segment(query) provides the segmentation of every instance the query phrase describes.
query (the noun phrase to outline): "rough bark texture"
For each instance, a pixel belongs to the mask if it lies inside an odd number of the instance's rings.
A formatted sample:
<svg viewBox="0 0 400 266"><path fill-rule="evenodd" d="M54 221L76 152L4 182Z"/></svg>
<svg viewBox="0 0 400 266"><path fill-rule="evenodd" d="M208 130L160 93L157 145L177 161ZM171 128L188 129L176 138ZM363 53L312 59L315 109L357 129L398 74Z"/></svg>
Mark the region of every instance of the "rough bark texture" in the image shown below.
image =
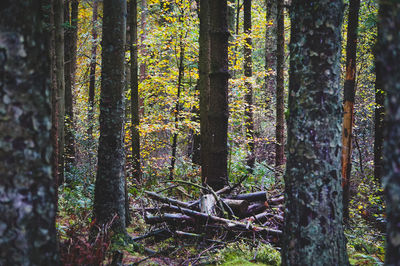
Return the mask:
<svg viewBox="0 0 400 266"><path fill-rule="evenodd" d="M210 98L209 96L210 103L208 115L209 132L208 159L208 175L205 180L214 190L218 190L226 185L228 180L227 171L227 157L228 153L227 144L228 115L228 80L229 76L228 69L228 43L229 33L227 25L227 0L219 0L217 1L210 1L209 5L210 17Z"/></svg>
<svg viewBox="0 0 400 266"><path fill-rule="evenodd" d="M53 174L57 179L57 183L64 181L64 158L63 154L64 146L64 128L65 106L65 93L64 70L64 30L62 26L64 22L63 0L52 0L53 9L52 16L53 14L54 30L54 51L52 60L54 61L53 65L54 81L52 89L52 134L53 156L52 162L53 166Z"/></svg>
<svg viewBox="0 0 400 266"><path fill-rule="evenodd" d="M140 151L140 144L139 125L140 121L139 112L139 98L138 85L139 87L138 78L138 58L137 25L137 0L132 0L130 4L130 27L131 49L131 109L132 125L131 129L132 147L132 158L133 178L140 182L141 176Z"/></svg>
<svg viewBox="0 0 400 266"><path fill-rule="evenodd" d="M98 6L98 1L94 0L93 3L92 27L92 31L91 33L93 41L91 51L91 57L89 67L89 96L88 100L89 104L88 119L89 126L88 131L89 138L93 138L94 114L94 103L96 83L96 69L97 47L97 40L98 36L97 31Z"/></svg>
<svg viewBox="0 0 400 266"><path fill-rule="evenodd" d="M250 172L252 173L255 161L254 148L254 133L253 110L253 91L252 84L250 80L252 76L252 42L251 33L252 29L251 16L251 8L252 0L244 0L244 31L246 35L244 50L244 74L246 78L245 84L246 92L245 99L246 103L245 110L245 128L247 144L247 165Z"/></svg>
<svg viewBox="0 0 400 266"><path fill-rule="evenodd" d="M266 26L265 61L265 69L266 73L265 80L265 88L267 97L267 106L269 106L271 95L274 95L276 91L276 63L277 33L277 25L276 21L277 15L277 0L266 0L266 4L267 8L266 17L267 22Z"/></svg>
<svg viewBox="0 0 400 266"><path fill-rule="evenodd" d="M343 216L345 221L347 221L349 217L349 189L352 164L351 165L352 149L352 132L354 121L354 103L356 88L356 63L357 41L358 15L360 7L360 0L350 0L348 20L347 42L346 51L346 73L344 87L344 113L343 120L342 143L342 175L343 197Z"/></svg>
<svg viewBox="0 0 400 266"><path fill-rule="evenodd" d="M275 165L276 169L275 174L278 179L282 176L282 167L284 163L284 122L285 124L284 115L284 65L285 51L284 47L285 42L284 37L284 0L278 0L277 9L277 41L276 56L277 60L276 69L277 73L276 78L276 130Z"/></svg>
<svg viewBox="0 0 400 266"><path fill-rule="evenodd" d="M102 62L100 108L100 135L98 153L98 165L97 176L95 185L94 214L97 224L101 225L110 221L115 214L119 215L113 226L114 231L122 232L125 231L125 177L122 163L124 162L123 137L124 109L124 66L126 23L126 0L104 0L104 5L102 47Z"/></svg>
<svg viewBox="0 0 400 266"><path fill-rule="evenodd" d="M349 265L348 261L342 223L342 195L340 165L341 137L341 122L342 114L340 100L340 70L341 28L343 12L343 4L341 0L324 0L316 1L294 0L292 4L290 13L291 17L291 26L289 101L288 140L287 146L288 154L285 178L285 219L282 258L283 265Z"/></svg>
<svg viewBox="0 0 400 266"><path fill-rule="evenodd" d="M209 144L208 117L210 98L210 82L209 78L210 66L210 54L209 31L209 0L200 0L200 20L199 43L199 80L200 102L200 131L201 145L200 152L201 158L201 162L202 184L206 183L207 178L208 174L209 164L209 160L208 156L209 150L208 146Z"/></svg>
<svg viewBox="0 0 400 266"><path fill-rule="evenodd" d="M378 36L378 46L377 59L381 74L383 91L387 92L386 105L386 122L384 148L384 171L383 184L386 198L387 228L387 237L385 265L399 265L400 259L400 166L400 71L400 67L399 63L400 59L400 3L396 0L380 1Z"/></svg>
<svg viewBox="0 0 400 266"><path fill-rule="evenodd" d="M51 161L52 148L50 144L50 136L51 122L49 76L50 67L48 53L48 35L44 30L43 14L41 9L42 1L36 0L6 0L0 2L0 152L0 214L0 265L59 265L55 224L56 206L56 184L51 172Z"/></svg>
<svg viewBox="0 0 400 266"><path fill-rule="evenodd" d="M66 27L65 32L65 62L64 66L65 82L65 129L64 127L65 135L65 143L64 148L65 168L67 172L72 164L73 164L75 156L75 149L73 131L74 126L73 121L74 121L73 110L73 90L75 81L76 61L78 22L77 24L78 16L78 10L79 2L76 0L66 0L64 4L64 19Z"/></svg>

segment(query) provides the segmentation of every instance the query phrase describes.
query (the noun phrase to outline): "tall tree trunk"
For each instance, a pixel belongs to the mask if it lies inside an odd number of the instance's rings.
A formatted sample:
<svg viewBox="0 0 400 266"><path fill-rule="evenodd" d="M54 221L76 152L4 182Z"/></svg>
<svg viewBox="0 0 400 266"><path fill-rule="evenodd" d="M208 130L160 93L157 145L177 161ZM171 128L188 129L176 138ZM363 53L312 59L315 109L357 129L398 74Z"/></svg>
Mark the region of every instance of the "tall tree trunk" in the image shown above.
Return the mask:
<svg viewBox="0 0 400 266"><path fill-rule="evenodd" d="M380 1L378 32L377 60L382 83L382 90L387 93L386 104L386 118L384 148L384 171L383 184L386 198L387 230L386 250L385 265L399 265L400 257L400 197L400 173L399 169L400 161L400 67L399 63L400 59L400 33L399 29L400 21L400 2L393 0L387 1Z"/></svg>
<svg viewBox="0 0 400 266"><path fill-rule="evenodd" d="M143 57L146 55L147 51L145 42L147 37L146 32L147 34L146 27L147 6L147 2L146 0L142 0L141 3L141 7L140 26L141 30L140 41L140 45L139 49L140 53ZM139 81L141 82L146 79L147 75L147 66L146 62L142 62L139 67ZM139 112L141 116L143 116L145 111L144 107L144 103L143 99L139 97Z"/></svg>
<svg viewBox="0 0 400 266"><path fill-rule="evenodd" d="M182 88L182 84L184 73L184 55L185 49L183 39L183 34L181 34L180 39L180 46L179 44L180 50L179 62L178 71L177 94L177 97L174 112L175 131L173 135L172 150L171 162L169 178L171 180L173 180L175 164L176 160L177 143L178 133L179 129L178 126L180 111L180 97Z"/></svg>
<svg viewBox="0 0 400 266"><path fill-rule="evenodd" d="M229 76L228 67L228 43L229 33L227 25L227 0L219 0L209 2L210 20L210 88L208 120L209 141L208 150L208 173L205 182L217 191L228 183L227 168L227 148L228 110L228 80Z"/></svg>
<svg viewBox="0 0 400 266"><path fill-rule="evenodd" d="M97 47L97 40L98 36L97 31L98 7L98 1L94 0L93 4L92 27L92 32L91 32L93 43L92 41L91 55L89 69L89 93L88 103L89 101L88 122L89 126L88 131L89 138L93 138L94 114L94 106L96 82L96 69Z"/></svg>
<svg viewBox="0 0 400 266"><path fill-rule="evenodd" d="M265 57L265 69L266 73L265 80L265 88L267 97L265 98L269 99L269 95L275 94L276 90L276 80L277 82L276 73L276 64L277 64L276 60L277 38L277 25L276 21L277 17L277 0L266 0L266 4L267 8L266 17L267 22L266 29ZM269 103L267 99L267 106L269 106Z"/></svg>
<svg viewBox="0 0 400 266"><path fill-rule="evenodd" d="M374 180L378 183L376 184L381 184L381 180L383 175L383 167L384 169L383 160L383 144L384 140L385 118L385 98L386 94L383 87L382 70L382 66L379 65L380 61L375 57L375 72L376 76L375 85L375 112L374 119Z"/></svg>
<svg viewBox="0 0 400 266"><path fill-rule="evenodd" d="M66 0L64 3L64 20L67 27L65 34L65 62L64 66L65 82L65 141L64 150L65 166L66 172L69 171L71 165L73 164L75 156L75 148L73 132L74 126L73 103L73 90L75 81L76 59L78 23L77 24L78 16L78 10L79 2L76 0Z"/></svg>
<svg viewBox="0 0 400 266"><path fill-rule="evenodd" d="M252 84L250 80L252 76L252 42L251 33L252 29L251 16L251 10L252 0L244 0L244 32L246 36L244 48L244 74L246 78L245 83L246 92L245 99L246 104L245 107L245 128L247 144L247 166L250 172L253 172L254 165L255 161L254 148L254 133L253 110L253 91Z"/></svg>
<svg viewBox="0 0 400 266"><path fill-rule="evenodd" d="M209 0L200 0L200 19L199 42L199 80L200 102L200 127L201 149L200 151L201 155L201 163L202 183L205 184L208 176L209 163L209 159L208 155L209 151L209 142L208 117L210 97L210 81L209 77L210 67L210 52L209 29L209 19L210 21L209 12Z"/></svg>
<svg viewBox="0 0 400 266"><path fill-rule="evenodd" d="M293 0L291 7L291 28L289 98L288 140L287 145L288 154L285 178L285 219L282 258L282 265L349 265L342 223L342 195L340 167L341 133L340 127L342 115L340 101L340 71L341 29L343 13L343 2L339 0L325 0L315 1Z"/></svg>
<svg viewBox="0 0 400 266"><path fill-rule="evenodd" d="M131 85L131 117L132 121L131 124L132 152L132 156L133 178L140 183L141 177L140 150L140 144L139 125L140 121L139 110L138 75L138 58L137 23L137 0L132 0L130 4L130 27L131 49Z"/></svg>
<svg viewBox="0 0 400 266"><path fill-rule="evenodd" d="M275 159L275 175L278 180L283 174L284 156L284 126L285 122L284 117L284 62L285 54L284 25L284 0L278 0L277 9L277 29L276 68L277 73L276 78L276 136Z"/></svg>
<svg viewBox="0 0 400 266"><path fill-rule="evenodd" d="M0 265L59 265L56 230L55 226L56 206L56 180L52 175L50 159L52 151L50 144L51 115L49 80L48 34L44 29L45 22L41 8L44 1L6 0L0 4L0 116L0 189L1 193L0 210L1 215L0 220Z"/></svg>
<svg viewBox="0 0 400 266"><path fill-rule="evenodd" d="M64 30L62 26L64 22L63 0L53 0L52 11L54 26L54 46L52 56L53 54L53 75L52 102L52 135L53 155L52 157L53 173L56 178L58 184L63 182L64 161L63 157L64 139L64 128L65 106L64 98L65 94L64 69Z"/></svg>
<svg viewBox="0 0 400 266"><path fill-rule="evenodd" d="M343 197L343 219L347 222L349 218L349 198L350 200L349 189L352 164L351 162L352 152L352 133L354 121L354 103L356 87L356 66L357 44L357 36L358 20L360 5L360 0L350 0L348 20L347 42L346 53L346 74L344 86L344 115L343 120L342 143L342 175Z"/></svg>
<svg viewBox="0 0 400 266"><path fill-rule="evenodd" d="M97 176L95 184L94 213L97 224L101 225L110 221L114 215L119 215L113 226L113 230L119 232L125 232L125 191L124 187L125 181L123 166L124 159L123 138L124 110L124 99L123 95L125 91L124 70L126 29L126 0L106 0L103 2L104 8L102 38L102 62L100 108L100 135L98 153L98 165Z"/></svg>

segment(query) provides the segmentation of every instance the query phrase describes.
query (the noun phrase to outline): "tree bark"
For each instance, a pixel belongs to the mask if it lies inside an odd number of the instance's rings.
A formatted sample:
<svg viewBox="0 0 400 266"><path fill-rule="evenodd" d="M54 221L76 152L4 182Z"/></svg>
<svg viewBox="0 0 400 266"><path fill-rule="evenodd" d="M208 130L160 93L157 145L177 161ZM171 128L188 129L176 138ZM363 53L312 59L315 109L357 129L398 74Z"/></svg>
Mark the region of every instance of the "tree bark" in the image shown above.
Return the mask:
<svg viewBox="0 0 400 266"><path fill-rule="evenodd" d="M205 184L208 176L209 168L209 159L208 155L209 151L209 142L208 117L210 98L210 81L209 77L210 67L210 51L209 28L209 0L200 0L200 19L199 42L199 80L200 102L200 136L201 146L200 150L201 160L201 165L202 183Z"/></svg>
<svg viewBox="0 0 400 266"><path fill-rule="evenodd" d="M277 25L276 21L277 17L277 0L266 0L266 4L267 8L266 17L267 22L266 29L265 57L265 69L266 73L265 80L265 88L267 97L265 98L270 99L269 95L273 95L276 91L276 60L277 38L276 40L277 34ZM267 100L267 106L269 106L269 100Z"/></svg>
<svg viewBox="0 0 400 266"><path fill-rule="evenodd" d="M96 82L96 71L97 45L98 47L97 40L98 36L97 31L98 6L98 1L94 0L93 3L92 27L92 33L91 31L92 38L92 42L91 55L89 67L89 95L88 101L89 105L88 118L88 122L89 126L88 131L89 138L93 138L94 115L94 106Z"/></svg>
<svg viewBox="0 0 400 266"><path fill-rule="evenodd" d="M97 224L102 225L110 221L115 214L119 215L112 227L115 232L125 232L125 179L123 167L124 158L125 158L123 146L124 102L124 86L125 84L124 77L125 43L126 33L126 0L105 0L103 3L104 7L102 45L102 63L101 84L100 107L100 135L98 153L98 165L97 176L95 184L94 213Z"/></svg>
<svg viewBox="0 0 400 266"><path fill-rule="evenodd" d="M244 23L243 21L244 28L244 32L246 36L244 48L244 74L246 78L245 83L246 92L245 97L245 128L247 145L246 150L247 148L247 166L250 173L254 172L253 171L255 161L254 148L254 133L253 110L253 91L252 84L250 80L252 76L252 42L251 33L252 29L251 16L251 10L252 0L244 0Z"/></svg>
<svg viewBox="0 0 400 266"><path fill-rule="evenodd" d="M73 103L73 90L75 81L76 61L78 22L77 24L78 16L78 10L79 2L76 0L65 0L64 5L64 20L66 25L65 36L65 62L64 66L65 82L65 134L64 156L65 160L65 169L67 173L70 169L70 166L74 163L75 153L75 148L73 132L74 126Z"/></svg>
<svg viewBox="0 0 400 266"><path fill-rule="evenodd" d="M293 0L290 11L291 27L289 97L288 141L287 146L288 153L285 177L285 219L282 258L282 265L349 265L342 223L342 194L340 168L341 135L340 72L341 29L343 13L343 2L339 0L325 0L315 1Z"/></svg>
<svg viewBox="0 0 400 266"><path fill-rule="evenodd" d="M228 67L228 43L229 33L227 25L227 0L219 0L209 2L210 20L210 95L209 100L210 102L208 116L209 143L208 148L208 174L205 180L206 183L211 186L214 190L218 190L226 185L228 181L227 164L227 159L228 151L227 147L228 111L228 80L229 76Z"/></svg>
<svg viewBox="0 0 400 266"><path fill-rule="evenodd" d="M52 160L53 168L53 173L57 179L57 183L61 184L64 180L64 161L63 157L64 143L64 128L65 106L65 93L64 70L64 30L62 26L64 22L63 0L54 0L52 3L52 11L54 26L54 47L52 55L53 55L53 75L52 102L52 134L53 156Z"/></svg>
<svg viewBox="0 0 400 266"><path fill-rule="evenodd" d="M284 113L284 60L285 56L284 23L284 0L278 0L277 9L277 36L276 59L276 123L276 135L275 158L275 175L278 180L282 177L284 161L284 130L285 126Z"/></svg>
<svg viewBox="0 0 400 266"><path fill-rule="evenodd" d="M130 26L131 48L131 116L132 122L131 121L132 154L132 158L133 178L140 183L141 177L140 150L140 142L139 125L140 121L139 104L139 93L138 89L139 85L138 78L138 49L137 26L137 0L132 0L130 4Z"/></svg>
<svg viewBox="0 0 400 266"><path fill-rule="evenodd" d="M42 9L43 1L35 0L28 1L22 0L4 0L0 5L0 146L0 191L1 196L0 205L0 233L1 237L0 246L0 265L60 265L58 254L55 220L57 206L56 191L56 180L52 173L51 157L52 151L50 131L51 127L50 83L49 76L50 64L48 55L49 49L48 33L44 28L45 22Z"/></svg>
<svg viewBox="0 0 400 266"><path fill-rule="evenodd" d="M393 0L387 1L380 1L378 33L377 60L382 83L382 90L387 93L386 102L386 118L384 148L384 170L383 185L386 197L387 233L385 265L399 265L400 257L400 200L399 196L400 192L400 174L399 170L400 158L400 68L399 63L400 57L400 36L399 32L400 18L400 2Z"/></svg>
<svg viewBox="0 0 400 266"><path fill-rule="evenodd" d="M347 222L349 218L349 203L350 197L349 193L351 170L352 166L351 162L352 154L352 133L354 121L354 103L356 88L356 66L357 44L358 15L360 6L360 0L350 0L348 20L347 42L346 51L346 74L344 86L344 113L343 120L342 143L342 175L343 197L343 219Z"/></svg>

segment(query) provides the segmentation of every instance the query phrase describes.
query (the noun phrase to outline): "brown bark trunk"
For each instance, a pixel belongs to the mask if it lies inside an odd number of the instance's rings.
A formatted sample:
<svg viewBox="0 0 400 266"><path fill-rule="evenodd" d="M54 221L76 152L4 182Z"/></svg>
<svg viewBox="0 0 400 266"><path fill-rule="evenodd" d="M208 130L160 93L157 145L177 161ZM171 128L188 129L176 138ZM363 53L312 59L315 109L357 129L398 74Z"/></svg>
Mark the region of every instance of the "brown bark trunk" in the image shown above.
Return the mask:
<svg viewBox="0 0 400 266"><path fill-rule="evenodd" d="M246 78L245 83L246 92L245 99L246 103L245 108L245 128L247 147L246 145L247 153L247 166L250 173L254 172L253 171L255 161L254 148L254 133L253 110L253 91L252 84L250 80L252 76L252 42L251 33L252 29L251 16L251 10L252 0L244 0L244 32L246 35L244 50L244 74Z"/></svg>
<svg viewBox="0 0 400 266"><path fill-rule="evenodd" d="M358 15L360 6L360 0L350 0L348 20L347 45L346 50L346 76L344 86L344 112L342 138L342 175L343 197L343 218L346 223L349 218L349 203L350 197L349 193L351 170L352 165L351 161L352 155L352 133L354 121L354 102L356 87L356 66L357 44Z"/></svg>
<svg viewBox="0 0 400 266"><path fill-rule="evenodd" d="M92 42L91 55L89 67L89 93L88 103L89 101L88 122L89 126L88 131L89 138L93 138L94 115L94 106L96 82L96 71L97 45L98 47L97 40L98 36L97 31L98 6L98 0L94 0L93 4L92 27L92 33L91 31L92 38Z"/></svg>
<svg viewBox="0 0 400 266"><path fill-rule="evenodd" d="M277 46L276 69L277 73L276 80L276 138L275 161L275 175L277 179L281 178L283 173L284 157L284 130L285 126L284 113L284 62L285 52L284 48L285 43L284 36L284 0L278 0L277 9Z"/></svg>

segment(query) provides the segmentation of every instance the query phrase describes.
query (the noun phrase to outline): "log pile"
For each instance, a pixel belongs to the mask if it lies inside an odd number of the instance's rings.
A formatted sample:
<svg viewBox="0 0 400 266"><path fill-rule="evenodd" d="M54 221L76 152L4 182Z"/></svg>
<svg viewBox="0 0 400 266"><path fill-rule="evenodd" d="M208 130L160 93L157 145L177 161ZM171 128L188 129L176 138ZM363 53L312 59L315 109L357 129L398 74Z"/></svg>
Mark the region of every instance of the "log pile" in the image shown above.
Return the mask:
<svg viewBox="0 0 400 266"><path fill-rule="evenodd" d="M144 208L143 211L145 222L150 225L159 225L155 232L167 232L171 235L183 237L202 238L211 241L222 241L229 236L236 237L239 235L246 235L260 238L264 241L277 243L282 233L283 219L283 207L284 197L280 195L271 196L265 191L244 194L230 195L226 194L229 189L224 188L219 191L215 192L207 188L207 193L201 196L198 200L187 202L164 196L159 193L147 191L145 192L148 198L152 200L153 206L148 208Z"/></svg>

